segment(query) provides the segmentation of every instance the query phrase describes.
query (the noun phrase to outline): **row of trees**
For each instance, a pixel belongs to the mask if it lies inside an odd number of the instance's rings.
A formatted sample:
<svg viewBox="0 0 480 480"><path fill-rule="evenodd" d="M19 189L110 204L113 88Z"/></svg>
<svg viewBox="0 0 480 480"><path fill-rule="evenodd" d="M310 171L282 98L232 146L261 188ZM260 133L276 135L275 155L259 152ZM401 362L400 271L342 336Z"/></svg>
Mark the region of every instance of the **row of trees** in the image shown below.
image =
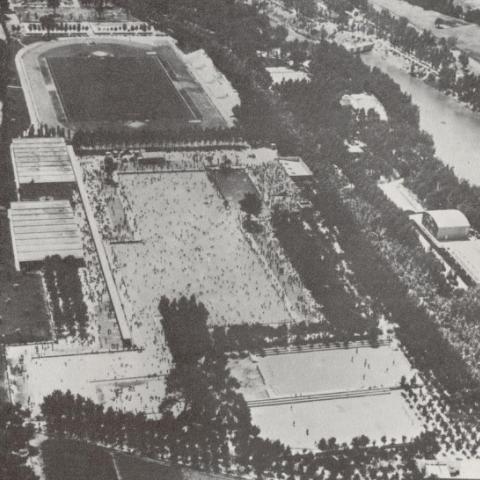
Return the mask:
<svg viewBox="0 0 480 480"><path fill-rule="evenodd" d="M57 336L61 337L67 335L73 336L77 335L82 339L87 337L88 318L87 309L83 297L82 287L78 271L79 263L74 257L68 257L63 259L56 255L45 259L44 266L44 277L49 296L54 321L56 328Z"/></svg>
<svg viewBox="0 0 480 480"><path fill-rule="evenodd" d="M368 334L372 343L376 343L377 331L376 321L372 314L367 315L359 301L345 285L345 280L340 277L338 272L336 256L330 242L323 238L313 218L309 218L308 214L291 213L276 208L272 217L272 222L275 233L292 264L299 273L305 286L311 291L314 298L323 308L331 333L339 340L349 340L364 338ZM308 222L309 230L304 229L304 222Z"/></svg>
<svg viewBox="0 0 480 480"><path fill-rule="evenodd" d="M143 129L135 130L116 130L98 129L89 131L80 129L75 131L72 140L72 145L77 152L83 149L93 149L101 147L108 147L112 149L117 149L121 147L128 147L132 148L135 146L161 145L165 143L178 143L180 144L208 142L218 143L225 142L242 142L241 133L238 128L215 128L203 129L192 127L179 127L178 129L156 130Z"/></svg>

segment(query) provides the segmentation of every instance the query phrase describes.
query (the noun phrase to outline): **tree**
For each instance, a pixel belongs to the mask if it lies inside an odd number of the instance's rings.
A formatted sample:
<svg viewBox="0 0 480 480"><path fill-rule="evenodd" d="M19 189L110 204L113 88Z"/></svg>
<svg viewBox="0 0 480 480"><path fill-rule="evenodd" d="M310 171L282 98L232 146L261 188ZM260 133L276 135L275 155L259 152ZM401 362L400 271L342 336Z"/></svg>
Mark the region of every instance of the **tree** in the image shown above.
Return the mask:
<svg viewBox="0 0 480 480"><path fill-rule="evenodd" d="M468 66L469 60L469 56L465 52L461 51L459 55L458 59L463 69L466 70Z"/></svg>
<svg viewBox="0 0 480 480"><path fill-rule="evenodd" d="M183 295L178 301L175 299L171 302L167 297L162 296L159 306L159 310L162 316L162 325L164 329L166 339L173 357L174 362L179 366L184 365L194 365L211 350L211 341L207 326L208 312L202 302L197 303L194 294L188 299Z"/></svg>
<svg viewBox="0 0 480 480"><path fill-rule="evenodd" d="M257 217L261 212L262 208L262 204L261 200L257 196L257 195L253 193L246 193L243 198L239 203L242 210L246 213L249 218L253 216Z"/></svg>
<svg viewBox="0 0 480 480"><path fill-rule="evenodd" d="M48 37L49 39L51 30L55 28L55 17L52 15L45 15L41 17L40 16L40 21L41 27L47 31L47 39Z"/></svg>
<svg viewBox="0 0 480 480"><path fill-rule="evenodd" d="M60 0L47 0L47 7L53 9L53 14L55 17L56 13L56 10L60 5Z"/></svg>
<svg viewBox="0 0 480 480"><path fill-rule="evenodd" d="M19 407L6 403L0 402L0 478L11 480L35 480L36 478L30 468L26 465L26 461L29 455L29 442L32 437L34 432L33 427L27 420L29 416L29 412L21 410Z"/></svg>
<svg viewBox="0 0 480 480"><path fill-rule="evenodd" d="M4 13L8 12L9 8L9 0L0 0L0 13L4 14Z"/></svg>

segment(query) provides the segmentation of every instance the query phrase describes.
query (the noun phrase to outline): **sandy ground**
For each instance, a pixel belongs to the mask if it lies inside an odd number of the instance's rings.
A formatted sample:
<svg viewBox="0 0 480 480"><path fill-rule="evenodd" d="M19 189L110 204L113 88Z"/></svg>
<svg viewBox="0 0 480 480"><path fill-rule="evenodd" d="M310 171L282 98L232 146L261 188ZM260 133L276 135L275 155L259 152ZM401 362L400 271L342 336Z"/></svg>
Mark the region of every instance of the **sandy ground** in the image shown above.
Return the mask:
<svg viewBox="0 0 480 480"><path fill-rule="evenodd" d="M386 395L325 401L287 405L260 407L251 409L253 423L260 428L262 437L273 439L278 439L293 448L314 448L317 441L323 438L335 437L338 443L349 442L355 437L364 434L381 445L381 438L384 434L389 442L394 437L398 442L404 435L409 439L419 434L422 428L420 421L415 417L402 397L399 390Z"/></svg>
<svg viewBox="0 0 480 480"><path fill-rule="evenodd" d="M413 374L412 368L402 351L393 344L374 348L368 347L326 350L320 351L272 355L256 358L255 362L249 359L232 360L229 365L234 376L239 380L248 400L265 398L265 392L271 397L301 394L336 392L382 387L388 388L398 386L403 375L409 380Z"/></svg>
<svg viewBox="0 0 480 480"><path fill-rule="evenodd" d="M384 346L377 348L340 349L284 355L273 355L259 359L260 368L267 384L276 396L295 394L319 393L361 389L373 387L392 387L398 385L403 374L407 379L412 376L410 364L401 350L395 349L390 346Z"/></svg>
<svg viewBox="0 0 480 480"><path fill-rule="evenodd" d="M44 397L56 389L64 391L70 390L75 394L80 394L91 399L95 402L123 410L138 412L143 411L150 413L156 411L160 402L164 395L164 379L160 375L166 373L166 369L148 350L105 353L96 353L72 355L67 345L62 349L57 346L28 346L10 347L7 351L9 364L14 367L15 375L10 375L14 399L32 410L34 415L39 413L39 407Z"/></svg>
<svg viewBox="0 0 480 480"><path fill-rule="evenodd" d="M240 231L236 214L224 207L223 201L203 171L192 172L134 175L121 175L120 181L136 215L139 236L144 243L113 246L116 269L115 275L124 297L124 304L130 305L132 318L135 323L143 323L147 317L160 319L156 309L161 295L171 298L194 294L205 304L210 313L210 324L227 324L249 322L274 323L289 321L290 317L278 292L273 286L273 274L258 259Z"/></svg>
<svg viewBox="0 0 480 480"><path fill-rule="evenodd" d="M404 354L394 343L388 346L340 349L311 352L286 354L232 360L228 363L232 373L240 382L242 391L247 401L272 397L306 395L310 393L340 392L381 387L389 388L398 386L402 375L408 380L413 376L414 372ZM280 440L294 448L314 448L315 442L322 438L336 437L339 442L350 442L353 437L364 434L378 442L383 435L399 440L404 434L408 439L420 433L422 426L401 396L400 390L387 390L387 394L282 405L251 407L253 423L260 428L262 436Z"/></svg>
<svg viewBox="0 0 480 480"><path fill-rule="evenodd" d="M415 194L408 189L403 185L403 181L402 179L384 183L380 183L379 186L386 196L399 208L404 211L422 212L424 209Z"/></svg>

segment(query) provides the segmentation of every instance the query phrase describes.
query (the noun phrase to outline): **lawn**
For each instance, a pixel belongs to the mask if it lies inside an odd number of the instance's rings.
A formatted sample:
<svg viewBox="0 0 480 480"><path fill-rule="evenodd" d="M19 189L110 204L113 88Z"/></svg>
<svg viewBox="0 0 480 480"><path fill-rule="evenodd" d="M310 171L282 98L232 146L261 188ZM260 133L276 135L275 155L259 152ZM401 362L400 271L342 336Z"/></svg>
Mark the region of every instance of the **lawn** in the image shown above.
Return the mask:
<svg viewBox="0 0 480 480"><path fill-rule="evenodd" d="M154 461L145 460L130 455L116 454L115 457L115 462L122 480L184 480L180 469L176 467L167 466Z"/></svg>
<svg viewBox="0 0 480 480"><path fill-rule="evenodd" d="M107 451L101 448L78 441L71 441L63 440L46 440L41 447L45 468L46 480L117 480L117 476L115 470L111 454Z"/></svg>
<svg viewBox="0 0 480 480"><path fill-rule="evenodd" d="M96 56L92 54L88 56L55 57L50 55L47 60L69 121L105 121L175 119L189 120L194 117L173 84L157 56Z"/></svg>

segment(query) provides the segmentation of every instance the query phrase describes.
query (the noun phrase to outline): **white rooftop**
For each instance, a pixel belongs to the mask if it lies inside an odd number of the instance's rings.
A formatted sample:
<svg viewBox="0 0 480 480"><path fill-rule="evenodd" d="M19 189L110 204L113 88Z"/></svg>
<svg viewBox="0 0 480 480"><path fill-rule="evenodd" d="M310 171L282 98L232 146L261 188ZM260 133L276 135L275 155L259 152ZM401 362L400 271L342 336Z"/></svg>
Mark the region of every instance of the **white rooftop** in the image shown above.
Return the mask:
<svg viewBox="0 0 480 480"><path fill-rule="evenodd" d="M67 146L63 138L47 137L49 138L20 138L12 140L11 149L11 153L17 186L23 184L28 184L32 182L39 183L57 183L74 182L74 177L70 157L68 153Z"/></svg>
<svg viewBox="0 0 480 480"><path fill-rule="evenodd" d="M62 257L72 256L79 259L83 258L83 253L81 236L69 201L56 201L12 202L9 211L10 226L15 257L15 262L18 269L23 262L43 261L47 256L58 255Z"/></svg>
<svg viewBox="0 0 480 480"><path fill-rule="evenodd" d="M466 217L461 211L454 209L446 209L442 210L430 210L427 212L433 219L438 227L439 228L468 227L470 227L470 223Z"/></svg>
<svg viewBox="0 0 480 480"><path fill-rule="evenodd" d="M291 177L306 177L314 175L309 168L303 161L300 157L278 157L278 160L285 170L287 174Z"/></svg>
<svg viewBox="0 0 480 480"><path fill-rule="evenodd" d="M373 110L377 113L381 120L385 121L388 120L388 117L385 109L381 102L373 95L365 93L358 94L345 95L341 98L340 103L343 106L349 106L354 109L358 111L363 109L367 114L369 110Z"/></svg>
<svg viewBox="0 0 480 480"><path fill-rule="evenodd" d="M268 67L266 69L270 76L272 80L273 84L279 84L285 81L294 81L309 80L308 74L302 71L297 71L287 67Z"/></svg>

